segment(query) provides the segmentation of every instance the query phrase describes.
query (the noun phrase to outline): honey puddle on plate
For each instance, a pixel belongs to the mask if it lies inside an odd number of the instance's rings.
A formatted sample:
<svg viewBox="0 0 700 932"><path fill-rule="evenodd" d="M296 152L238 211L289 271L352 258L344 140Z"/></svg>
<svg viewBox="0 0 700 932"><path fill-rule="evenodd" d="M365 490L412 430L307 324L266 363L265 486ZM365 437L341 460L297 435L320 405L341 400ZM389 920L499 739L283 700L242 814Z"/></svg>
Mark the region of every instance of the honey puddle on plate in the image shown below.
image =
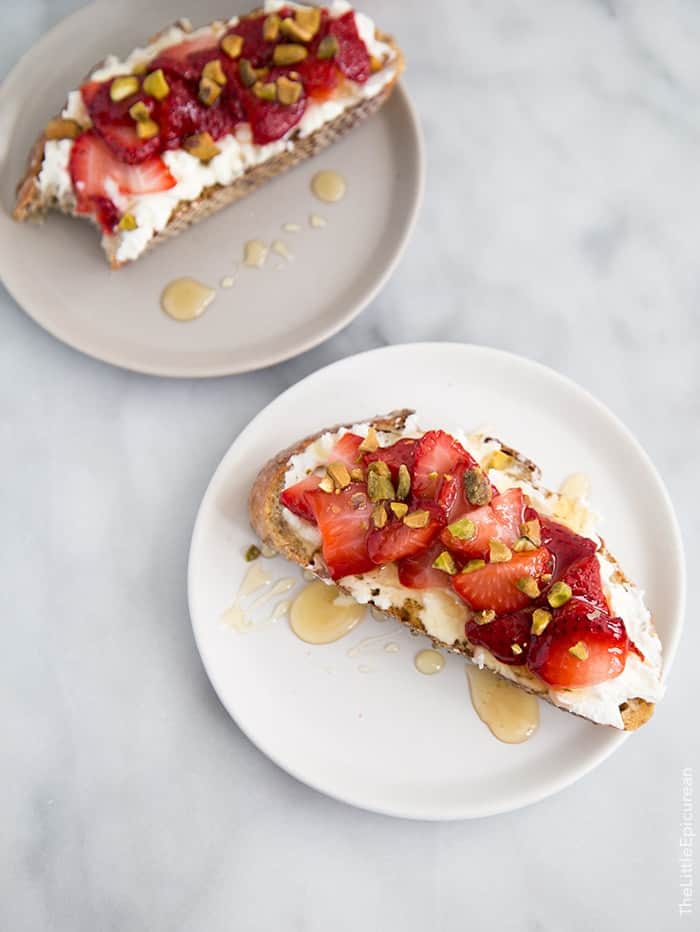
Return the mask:
<svg viewBox="0 0 700 932"><path fill-rule="evenodd" d="M333 203L342 199L345 195L347 186L345 180L341 175L334 171L329 170L325 170L316 173L313 177L311 183L311 189L314 195L320 200L327 203Z"/></svg>
<svg viewBox="0 0 700 932"><path fill-rule="evenodd" d="M445 660L442 654L435 650L431 649L423 649L414 657L414 665L416 670L421 673L427 675L433 675L439 672L444 668Z"/></svg>
<svg viewBox="0 0 700 932"><path fill-rule="evenodd" d="M211 288L192 278L183 277L174 280L167 284L161 295L161 307L166 314L177 321L190 321L201 316L214 299L216 294L215 289Z"/></svg>
<svg viewBox="0 0 700 932"><path fill-rule="evenodd" d="M488 670L469 664L465 668L473 706L479 717L489 728L495 737L506 743L517 744L528 740L536 730L539 724L539 704L536 697Z"/></svg>
<svg viewBox="0 0 700 932"><path fill-rule="evenodd" d="M299 593L292 603L289 618L290 626L295 635L308 644L327 644L338 640L353 630L362 619L365 609L350 597L343 594L334 586L318 581L309 584Z"/></svg>

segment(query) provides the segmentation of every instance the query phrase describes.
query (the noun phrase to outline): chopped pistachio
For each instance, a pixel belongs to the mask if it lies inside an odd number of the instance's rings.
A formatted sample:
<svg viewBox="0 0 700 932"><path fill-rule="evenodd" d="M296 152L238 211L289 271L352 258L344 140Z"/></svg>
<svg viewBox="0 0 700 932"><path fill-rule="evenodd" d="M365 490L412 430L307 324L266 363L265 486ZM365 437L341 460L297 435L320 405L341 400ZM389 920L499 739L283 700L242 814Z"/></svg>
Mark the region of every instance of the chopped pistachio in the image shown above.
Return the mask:
<svg viewBox="0 0 700 932"><path fill-rule="evenodd" d="M315 56L320 60L324 60L334 58L337 54L339 50L339 43L335 36L331 35L327 35L320 42Z"/></svg>
<svg viewBox="0 0 700 932"><path fill-rule="evenodd" d="M557 581L552 586L547 596L548 603L554 608L560 607L567 603L572 598L572 591L569 585L561 581Z"/></svg>
<svg viewBox="0 0 700 932"><path fill-rule="evenodd" d="M569 648L568 652L583 662L588 659L589 655L588 649L583 641L578 641L577 643Z"/></svg>
<svg viewBox="0 0 700 932"><path fill-rule="evenodd" d="M141 139L146 140L155 137L159 132L159 126L154 120L149 119L137 121L136 128L137 136Z"/></svg>
<svg viewBox="0 0 700 932"><path fill-rule="evenodd" d="M523 653L523 649L521 645L517 643L511 643L511 650L514 655L518 656Z"/></svg>
<svg viewBox="0 0 700 932"><path fill-rule="evenodd" d="M524 536L517 539L512 548L513 551L519 553L536 549L535 544L527 537Z"/></svg>
<svg viewBox="0 0 700 932"><path fill-rule="evenodd" d="M364 481L364 473L361 467L355 467L350 472L351 479L354 481Z"/></svg>
<svg viewBox="0 0 700 932"><path fill-rule="evenodd" d="M150 110L144 101L138 101L129 108L129 114L135 121L140 122L146 121L150 119Z"/></svg>
<svg viewBox="0 0 700 932"><path fill-rule="evenodd" d="M303 88L299 81L293 81L283 75L278 77L276 82L277 86L277 95L279 100L283 105L288 106L295 104L300 99Z"/></svg>
<svg viewBox="0 0 700 932"><path fill-rule="evenodd" d="M460 540L471 540L476 536L477 532L476 524L468 518L464 517L448 525L447 530L452 536Z"/></svg>
<svg viewBox="0 0 700 932"><path fill-rule="evenodd" d="M214 142L209 132L202 132L186 137L183 142L183 148L192 155L204 163L208 162L222 151Z"/></svg>
<svg viewBox="0 0 700 932"><path fill-rule="evenodd" d="M275 82L269 82L265 83L261 81L256 81L252 89L255 96L262 100L265 100L271 102L277 100L277 88Z"/></svg>
<svg viewBox="0 0 700 932"><path fill-rule="evenodd" d="M367 502L367 498L365 494L361 492L356 492L351 497L351 501L352 507L356 510L365 507Z"/></svg>
<svg viewBox="0 0 700 932"><path fill-rule="evenodd" d="M376 472L380 476L390 478L391 476L391 472L388 464L384 461L379 459L370 463L368 469L373 472Z"/></svg>
<svg viewBox="0 0 700 932"><path fill-rule="evenodd" d="M398 472L398 479L396 491L396 497L402 501L408 497L411 486L411 478L409 470L405 464L400 464Z"/></svg>
<svg viewBox="0 0 700 932"><path fill-rule="evenodd" d="M297 44L280 44L274 47L273 56L273 61L275 65L280 66L292 65L303 61L307 56L307 50L303 45Z"/></svg>
<svg viewBox="0 0 700 932"><path fill-rule="evenodd" d="M380 503L375 506L372 512L372 518L375 528L382 528L386 525L388 518L384 504Z"/></svg>
<svg viewBox="0 0 700 932"><path fill-rule="evenodd" d="M522 523L520 530L521 534L526 537L538 548L541 544L541 527L538 518Z"/></svg>
<svg viewBox="0 0 700 932"><path fill-rule="evenodd" d="M478 506L486 505L491 501L492 493L490 484L488 478L480 468L473 467L465 471L463 480L465 493L466 497L470 504Z"/></svg>
<svg viewBox="0 0 700 932"><path fill-rule="evenodd" d="M512 550L500 540L494 539L489 540L489 547L490 563L496 563L507 562L512 559Z"/></svg>
<svg viewBox="0 0 700 932"><path fill-rule="evenodd" d="M422 528L426 527L430 519L430 512L426 510L418 510L404 516L403 523L410 528Z"/></svg>
<svg viewBox="0 0 700 932"><path fill-rule="evenodd" d="M257 545L253 544L247 548L245 555L245 559L247 562L251 562L259 558L261 554L260 548Z"/></svg>
<svg viewBox="0 0 700 932"><path fill-rule="evenodd" d="M373 452L378 449L379 445L377 433L374 427L370 426L366 436L362 441L358 448L359 452Z"/></svg>
<svg viewBox="0 0 700 932"><path fill-rule="evenodd" d="M488 624L494 620L496 616L496 612L493 610L484 610L475 613L473 621L480 625Z"/></svg>
<svg viewBox="0 0 700 932"><path fill-rule="evenodd" d="M440 570L450 575L456 575L457 569L454 560L450 553L447 551L442 551L432 564L433 568Z"/></svg>
<svg viewBox="0 0 700 932"><path fill-rule="evenodd" d="M116 228L121 231L130 231L136 229L138 225L136 219L132 213L125 213L121 218Z"/></svg>
<svg viewBox="0 0 700 932"><path fill-rule="evenodd" d="M408 504L401 502L391 502L390 507L395 516L400 519L406 515L408 511Z"/></svg>
<svg viewBox="0 0 700 932"><path fill-rule="evenodd" d="M211 106L217 100L221 93L221 87L218 83L211 79L203 76L200 80L199 85L199 99L207 106Z"/></svg>
<svg viewBox="0 0 700 932"><path fill-rule="evenodd" d="M277 40L280 30L280 18L275 14L270 14L265 19L263 23L263 39L267 42L273 42Z"/></svg>
<svg viewBox="0 0 700 932"><path fill-rule="evenodd" d="M462 570L463 573L471 573L478 570L482 568L486 565L484 559L470 559L465 565Z"/></svg>
<svg viewBox="0 0 700 932"><path fill-rule="evenodd" d="M531 633L537 635L541 635L544 631L551 620L552 614L544 609L537 608L533 613L532 618Z"/></svg>
<svg viewBox="0 0 700 932"><path fill-rule="evenodd" d="M319 487L323 492L331 493L335 491L335 485L331 477L327 475L320 480Z"/></svg>
<svg viewBox="0 0 700 932"><path fill-rule="evenodd" d="M145 93L157 100L162 100L170 93L170 87L164 75L162 69L157 69L146 76L143 81L143 89Z"/></svg>
<svg viewBox="0 0 700 932"><path fill-rule="evenodd" d="M224 86L227 82L227 79L223 69L221 61L217 58L209 61L205 64L202 72L202 76L213 81L220 86Z"/></svg>
<svg viewBox="0 0 700 932"><path fill-rule="evenodd" d="M340 462L333 462L327 466L327 472L334 482L336 486L341 489L345 488L350 485L351 479L349 471L344 463Z"/></svg>
<svg viewBox="0 0 700 932"><path fill-rule="evenodd" d="M80 126L75 120L58 117L49 121L44 131L44 134L47 140L75 139L82 131Z"/></svg>
<svg viewBox="0 0 700 932"><path fill-rule="evenodd" d="M288 38L296 42L307 43L313 38L313 34L302 26L297 20L290 18L286 18L280 23L281 32Z"/></svg>
<svg viewBox="0 0 700 932"><path fill-rule="evenodd" d="M130 96L138 91L139 87L139 81L134 75L115 77L110 86L110 99L114 102L118 102Z"/></svg>
<svg viewBox="0 0 700 932"><path fill-rule="evenodd" d="M319 30L321 22L321 10L317 7L301 7L296 9L295 14L296 22L313 37Z"/></svg>
<svg viewBox="0 0 700 932"><path fill-rule="evenodd" d="M542 574L541 579L543 583L548 584L551 582L552 578L552 574L550 573L545 573L547 574Z"/></svg>
<svg viewBox="0 0 700 932"><path fill-rule="evenodd" d="M540 589L535 579L529 575L521 578L516 581L516 587L522 592L530 598L537 598L540 594Z"/></svg>
<svg viewBox="0 0 700 932"><path fill-rule="evenodd" d="M377 471L370 468L376 464L370 464L367 475L367 480L368 494L371 501L388 500L393 500L395 496L394 488L390 478L379 474Z"/></svg>
<svg viewBox="0 0 700 932"><path fill-rule="evenodd" d="M436 480L439 476L439 473L436 471L432 471L428 473L428 479L432 480L432 481Z"/></svg>
<svg viewBox="0 0 700 932"><path fill-rule="evenodd" d="M245 87L252 87L255 83L259 75L248 59L241 59L239 63L239 74L241 81Z"/></svg>
<svg viewBox="0 0 700 932"><path fill-rule="evenodd" d="M230 34L225 36L221 41L220 46L224 52L229 58L234 59L238 58L242 52L243 44L243 37L236 34Z"/></svg>

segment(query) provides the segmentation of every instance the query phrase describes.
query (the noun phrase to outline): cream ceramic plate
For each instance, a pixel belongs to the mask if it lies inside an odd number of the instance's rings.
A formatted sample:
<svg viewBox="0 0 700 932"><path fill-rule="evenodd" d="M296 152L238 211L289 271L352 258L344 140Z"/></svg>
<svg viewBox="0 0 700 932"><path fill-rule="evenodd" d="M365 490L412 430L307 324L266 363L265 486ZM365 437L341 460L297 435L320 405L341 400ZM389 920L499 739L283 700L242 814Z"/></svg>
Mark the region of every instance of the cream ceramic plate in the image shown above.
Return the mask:
<svg viewBox="0 0 700 932"><path fill-rule="evenodd" d="M2 211L0 215L0 276L17 301L41 326L66 343L94 357L129 369L166 376L205 377L251 370L288 358L321 342L347 324L372 299L397 262L414 221L422 190L422 151L416 116L400 85L382 111L334 147L262 187L259 191L116 273L108 269L94 229L86 223L52 214L45 225L16 224L10 218L16 181L21 177L28 150L40 127L62 107L66 92L79 84L86 72L109 52L124 53L187 11L195 25L251 9L254 4L233 0L198 0L189 4L163 0L147 4L132 0L91 5L62 22L24 57L0 89L0 149L2 165ZM175 276L192 276L214 287L240 263L244 241L284 239L293 255L292 262L273 255L263 270L243 270L232 288L220 290L213 305L200 319L185 324L172 321L158 307L162 287ZM324 205L311 196L310 180L319 169L335 169L347 179L348 194L340 203ZM312 229L308 221L313 212L328 220L325 229ZM379 23L390 4L374 4L372 11ZM303 230L293 235L282 231L283 223L298 223Z"/></svg>
<svg viewBox="0 0 700 932"><path fill-rule="evenodd" d="M464 427L488 426L542 466L545 484L555 488L570 472L583 471L592 479L594 504L605 517L605 539L629 574L644 587L664 646L667 671L679 638L683 609L684 563L676 520L663 484L641 447L607 409L567 379L536 363L495 350L455 344L416 344L387 348L352 357L313 374L284 393L257 416L234 442L212 479L201 506L192 538L189 571L189 598L195 638L210 679L228 712L260 749L295 777L330 795L364 808L407 818L442 819L478 817L517 808L552 794L592 769L624 742L625 736L611 728L596 726L542 704L540 729L529 742L517 746L500 744L477 718L470 704L462 660L450 655L442 673L428 677L414 671L413 656L425 644L397 623L366 620L341 641L317 648L304 644L292 634L285 620L266 621L279 598L251 611L261 625L246 633L221 624L222 613L232 603L247 568L242 555L253 539L246 513L247 494L259 467L281 448L323 426L366 418L399 407L413 407L438 424L445 410L474 412ZM292 577L301 586L299 571L277 558L259 561L273 578ZM647 729L664 727L662 705ZM388 641L400 645L397 653L382 649ZM367 644L365 638L383 635L383 640ZM644 732L630 740L645 741Z"/></svg>

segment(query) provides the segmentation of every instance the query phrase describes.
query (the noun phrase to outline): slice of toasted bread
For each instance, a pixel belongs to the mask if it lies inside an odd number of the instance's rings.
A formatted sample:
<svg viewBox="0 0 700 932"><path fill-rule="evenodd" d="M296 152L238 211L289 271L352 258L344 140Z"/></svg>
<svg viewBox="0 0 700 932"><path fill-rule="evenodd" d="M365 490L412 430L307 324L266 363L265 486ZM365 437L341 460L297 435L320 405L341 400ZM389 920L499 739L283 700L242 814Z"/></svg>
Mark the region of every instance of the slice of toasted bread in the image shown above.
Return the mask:
<svg viewBox="0 0 700 932"><path fill-rule="evenodd" d="M138 254L124 258L122 247L130 232L116 230L110 235L103 233L101 243L111 267L116 269L139 257L159 243L163 242L256 190L267 181L331 145L379 110L392 94L405 63L402 51L391 36L375 29L375 38L391 50L391 56L383 66L391 73L373 96L357 95L357 99L332 118L323 120L316 130L303 137L296 126L283 138L286 144L282 151L272 153L262 161L246 168L229 184L214 183L207 186L194 198L180 200L174 205L164 228L156 229ZM45 164L47 143L54 142L44 129L29 152L25 174L19 182L13 216L15 220L41 219L50 209L89 220L100 229L96 215L78 211L76 195L70 187L42 186L42 170ZM168 29L151 38L145 53L151 47L160 51L167 47L159 41ZM182 36L193 31L188 20L180 20L175 26ZM47 127L62 118L59 114Z"/></svg>
<svg viewBox="0 0 700 932"><path fill-rule="evenodd" d="M249 501L249 516L253 528L264 543L285 557L329 582L329 574L323 562L318 544L302 535L286 518L289 514L280 502L280 494L285 487L286 475L293 457L303 453L325 434L333 434L342 428L349 429L354 425L346 424L320 430L280 452L261 469L251 489ZM421 591L402 588L401 598L389 605L381 604L380 608L417 633L428 636L435 645L474 661L475 648L464 635L450 642L425 629ZM586 718L590 716L569 707L538 677L523 667L501 666L493 671L509 679L520 687L539 696L557 707ZM619 703L619 726L631 732L650 720L655 704L637 696L629 696ZM497 442L500 449L512 456L514 467L541 495L557 500L558 493L550 492L539 485L539 471L533 462L511 448ZM362 423L373 426L377 432L400 435L412 411L404 408ZM615 559L600 540L598 551L612 567L614 584L638 591L626 577ZM340 589L356 597L356 592L351 591L350 579L335 581ZM373 596L366 600L371 605L375 604ZM651 633L656 637L653 626L649 621ZM493 438L487 438L487 442L494 443ZM571 695L579 691L567 690ZM370 592L379 594L378 588ZM396 593L393 585L390 592Z"/></svg>

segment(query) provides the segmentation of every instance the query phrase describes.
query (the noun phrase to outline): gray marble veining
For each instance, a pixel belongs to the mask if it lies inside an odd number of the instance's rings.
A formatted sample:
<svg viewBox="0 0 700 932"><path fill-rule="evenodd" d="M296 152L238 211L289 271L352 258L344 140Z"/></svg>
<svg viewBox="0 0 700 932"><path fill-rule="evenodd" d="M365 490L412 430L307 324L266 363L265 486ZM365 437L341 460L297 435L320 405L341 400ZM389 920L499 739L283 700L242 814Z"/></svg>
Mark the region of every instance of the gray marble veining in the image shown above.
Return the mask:
<svg viewBox="0 0 700 932"><path fill-rule="evenodd" d="M262 372L205 382L162 381L118 371L64 347L38 328L1 292L0 390L3 646L0 652L0 928L17 932L327 930L587 930L692 928L677 915L681 767L700 769L693 656L700 646L694 610L700 598L693 562L700 556L696 473L700 452L700 275L697 252L700 217L700 5L689 0L571 0L368 3L364 6L399 36L410 60L405 81L422 116L429 162L426 198L416 233L393 279L365 312L339 336L296 359ZM691 570L687 629L668 694L653 723L583 782L529 810L475 823L435 825L400 822L352 810L295 783L253 748L220 707L202 670L190 632L185 596L185 563L194 512L211 472L236 431L281 390L318 367L354 352L382 344L425 339L472 341L513 350L552 365L592 391L632 428L667 480L684 530ZM41 33L76 5L72 0L4 2L0 65L4 73Z"/></svg>

